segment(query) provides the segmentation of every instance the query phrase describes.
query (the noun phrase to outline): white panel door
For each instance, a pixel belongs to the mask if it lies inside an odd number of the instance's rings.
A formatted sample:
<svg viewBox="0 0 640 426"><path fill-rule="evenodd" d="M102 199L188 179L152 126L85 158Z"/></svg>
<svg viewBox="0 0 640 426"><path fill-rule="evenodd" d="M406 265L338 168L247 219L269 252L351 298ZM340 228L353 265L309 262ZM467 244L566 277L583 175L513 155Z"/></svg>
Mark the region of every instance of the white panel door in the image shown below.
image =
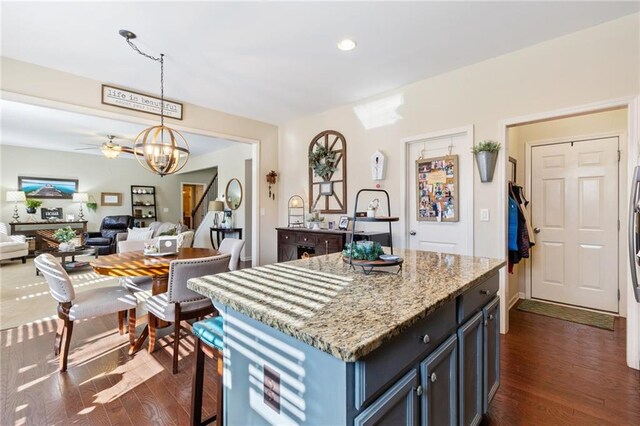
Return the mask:
<svg viewBox="0 0 640 426"><path fill-rule="evenodd" d="M606 311L618 312L618 137L567 143L532 147L531 213L534 230L540 232L535 235L536 243L531 252L531 297Z"/></svg>
<svg viewBox="0 0 640 426"><path fill-rule="evenodd" d="M408 246L412 249L469 255L473 255L473 156L469 154L470 144L470 137L465 133L455 135L430 139L409 144L408 162L406 166L410 172L408 173L407 192L409 211L408 219L409 227ZM451 154L458 155L458 182L459 222L438 222L418 221L416 211L416 172L415 161L422 155L427 158L444 156L448 154L450 145L454 145Z"/></svg>

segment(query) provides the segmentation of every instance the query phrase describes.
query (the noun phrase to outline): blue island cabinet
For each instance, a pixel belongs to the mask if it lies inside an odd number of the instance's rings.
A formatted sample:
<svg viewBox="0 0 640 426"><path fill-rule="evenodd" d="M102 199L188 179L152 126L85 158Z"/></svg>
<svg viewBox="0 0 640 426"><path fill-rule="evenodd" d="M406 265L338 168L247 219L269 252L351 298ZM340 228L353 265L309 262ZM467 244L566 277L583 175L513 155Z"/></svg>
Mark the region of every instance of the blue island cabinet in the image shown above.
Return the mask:
<svg viewBox="0 0 640 426"><path fill-rule="evenodd" d="M437 425L478 425L499 385L499 302L496 276L442 305L433 312L364 357L353 362L347 362L225 306L221 309L225 317L225 425L232 425Z"/></svg>

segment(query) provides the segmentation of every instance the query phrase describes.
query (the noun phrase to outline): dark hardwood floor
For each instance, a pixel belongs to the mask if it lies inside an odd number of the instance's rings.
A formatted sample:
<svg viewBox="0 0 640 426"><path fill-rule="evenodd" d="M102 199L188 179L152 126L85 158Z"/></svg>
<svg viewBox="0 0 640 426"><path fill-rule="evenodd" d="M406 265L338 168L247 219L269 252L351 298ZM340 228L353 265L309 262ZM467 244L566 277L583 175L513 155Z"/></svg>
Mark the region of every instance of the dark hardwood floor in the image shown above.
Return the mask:
<svg viewBox="0 0 640 426"><path fill-rule="evenodd" d="M171 374L171 351L162 347L150 356L144 349L130 359L127 354L127 337L117 334L115 315L75 323L68 372L60 375L57 361L53 356L54 320L38 326L25 326L2 331L0 335L0 425L92 424L179 425L188 424L191 388L192 338L184 339L178 375ZM492 425L582 425L597 424L640 425L640 373L625 366L625 320L616 320L616 330L612 332L518 311L511 310L511 332L502 338L502 384L493 402L486 423ZM205 381L205 410L208 415L215 409L215 384L210 373ZM161 345L171 345L170 334L161 339ZM207 359L207 369L214 369L211 361Z"/></svg>
<svg viewBox="0 0 640 426"><path fill-rule="evenodd" d="M486 425L640 425L640 371L626 367L626 321L620 318L615 319L615 332L520 311L514 308L510 313L510 331L501 338L501 385L492 403Z"/></svg>

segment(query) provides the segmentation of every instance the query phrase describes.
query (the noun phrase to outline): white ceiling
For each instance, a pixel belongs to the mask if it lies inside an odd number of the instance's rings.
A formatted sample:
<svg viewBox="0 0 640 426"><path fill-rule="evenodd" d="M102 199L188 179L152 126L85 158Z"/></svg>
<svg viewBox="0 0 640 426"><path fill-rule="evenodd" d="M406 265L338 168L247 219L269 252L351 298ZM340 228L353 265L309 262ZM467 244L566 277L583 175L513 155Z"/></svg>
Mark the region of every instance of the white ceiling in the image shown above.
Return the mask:
<svg viewBox="0 0 640 426"><path fill-rule="evenodd" d="M137 135L148 126L105 118L20 103L0 99L0 109L2 133L0 139L0 144L52 150L67 151L85 154L102 155L100 149L88 149L76 150L80 148L87 148L93 145L97 147L108 141L107 135L115 135L114 143L131 147ZM184 132L181 132L189 144L191 155L195 156L232 146L236 142ZM132 155L123 154L122 158L133 158Z"/></svg>
<svg viewBox="0 0 640 426"><path fill-rule="evenodd" d="M253 2L2 2L2 55L154 94L159 92L159 65L134 53L117 31L125 28L138 34L138 47L154 56L161 52L166 54L166 94L169 99L192 103L277 124L365 98L393 88L519 49L638 11L639 2L341 2L285 3ZM336 41L349 36L358 42L358 47L349 53L336 50Z"/></svg>

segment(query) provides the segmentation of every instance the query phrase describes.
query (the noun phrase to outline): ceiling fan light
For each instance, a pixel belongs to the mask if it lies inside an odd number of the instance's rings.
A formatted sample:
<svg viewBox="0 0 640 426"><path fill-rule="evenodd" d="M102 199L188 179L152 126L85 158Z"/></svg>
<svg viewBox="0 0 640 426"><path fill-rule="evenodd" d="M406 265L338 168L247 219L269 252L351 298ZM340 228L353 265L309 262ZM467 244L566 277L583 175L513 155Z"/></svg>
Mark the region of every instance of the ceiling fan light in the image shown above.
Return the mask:
<svg viewBox="0 0 640 426"><path fill-rule="evenodd" d="M111 145L102 145L100 149L104 156L109 159L114 159L118 157L120 155L121 151L121 147L116 145L117 146Z"/></svg>

